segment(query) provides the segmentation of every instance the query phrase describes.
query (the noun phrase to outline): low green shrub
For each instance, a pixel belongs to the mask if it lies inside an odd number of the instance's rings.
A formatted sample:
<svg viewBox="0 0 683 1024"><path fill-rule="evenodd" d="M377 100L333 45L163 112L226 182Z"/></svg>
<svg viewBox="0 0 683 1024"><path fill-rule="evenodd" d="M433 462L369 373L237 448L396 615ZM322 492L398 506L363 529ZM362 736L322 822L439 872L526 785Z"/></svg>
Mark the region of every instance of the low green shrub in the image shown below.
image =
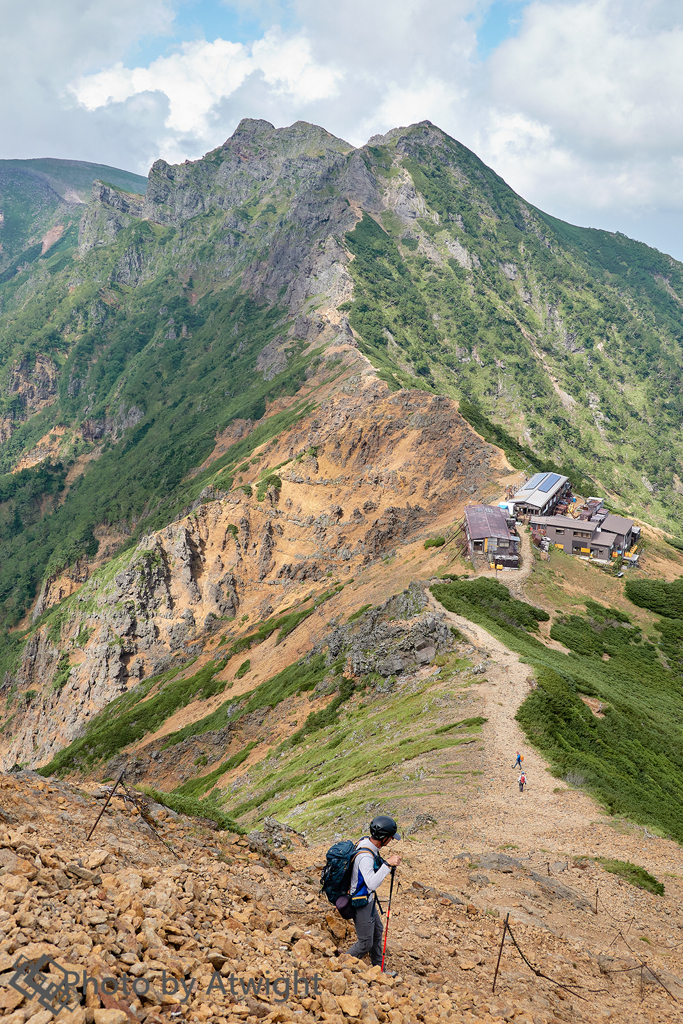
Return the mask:
<svg viewBox="0 0 683 1024"><path fill-rule="evenodd" d="M664 896L665 886L660 882L645 869L632 863L616 859L596 858L605 870L622 878L631 884L660 896Z"/></svg>
<svg viewBox="0 0 683 1024"><path fill-rule="evenodd" d="M264 707L274 708L283 700L295 694L312 690L330 670L326 663L325 655L319 654L296 662L262 683L246 695L229 698L212 713L166 737L165 748L174 745L189 737L224 728L229 722L235 723L242 717Z"/></svg>
<svg viewBox="0 0 683 1024"><path fill-rule="evenodd" d="M625 588L625 594L630 601L639 607L645 608L657 614L670 618L683 620L683 578L670 582L642 578L626 579Z"/></svg>
<svg viewBox="0 0 683 1024"><path fill-rule="evenodd" d="M443 546L446 542L444 536L438 536L438 537L425 540L424 545L424 549L437 548Z"/></svg>
<svg viewBox="0 0 683 1024"><path fill-rule="evenodd" d="M232 832L239 834L245 834L245 830L230 817L209 801L201 802L197 799L176 793L169 793L145 786L140 786L139 789L158 803L169 808L176 813L192 817L203 818L215 822L221 830Z"/></svg>
<svg viewBox="0 0 683 1024"><path fill-rule="evenodd" d="M438 601L448 610L483 624L492 619L502 625L523 631L538 630L538 621L548 621L550 617L545 611L511 597L509 590L495 579L479 578L472 580L454 580L448 583L439 583L431 587L431 591Z"/></svg>
<svg viewBox="0 0 683 1024"><path fill-rule="evenodd" d="M75 770L86 770L96 762L112 757L125 747L159 728L164 721L178 710L196 699L207 699L225 690L226 682L214 678L227 664L224 659L205 666L189 679L170 681L180 668L176 668L161 676L149 680L110 704L90 721L83 736L58 753L54 759L40 771L42 775L61 774ZM156 681L159 691L152 698L141 702Z"/></svg>
<svg viewBox="0 0 683 1024"><path fill-rule="evenodd" d="M192 798L197 800L205 793L214 786L218 779L229 771L237 767L245 761L253 748L257 745L257 741L252 741L244 748L232 756L211 772L203 776L189 780L175 789L172 794ZM206 806L203 801L201 807Z"/></svg>
<svg viewBox="0 0 683 1024"><path fill-rule="evenodd" d="M343 589L343 584L337 584L334 589L324 592L315 600L310 608L289 612L259 624L256 632L237 639L230 647L226 657L229 658L265 641L277 630L278 634L276 645L280 644L303 620L309 616L323 603Z"/></svg>
<svg viewBox="0 0 683 1024"><path fill-rule="evenodd" d="M372 607L371 603L363 605L353 613L349 617L347 621L349 623L355 621L361 617L364 613Z"/></svg>
<svg viewBox="0 0 683 1024"><path fill-rule="evenodd" d="M341 681L339 692L327 706L319 711L311 713L302 727L290 737L286 745L296 746L311 734L337 722L339 718L338 711L341 705L353 695L354 689L354 681L343 677Z"/></svg>
<svg viewBox="0 0 683 1024"><path fill-rule="evenodd" d="M554 775L586 788L613 815L622 814L643 825L655 826L678 841L683 841L683 748L680 743L680 692L683 667L683 620L663 619L657 627L663 638L658 646L643 641L640 628L616 621L611 609L590 610L588 616L562 616L552 624L551 635L570 648L569 654L549 648L513 622L518 616L500 615L499 610L475 599L482 581L475 580L476 590L462 597L449 593L452 587L468 586L463 581L431 588L438 600L443 592L445 606L480 624L528 663L537 683L515 715L531 743L549 760ZM580 694L599 698L605 706L604 718L597 718L581 699Z"/></svg>
<svg viewBox="0 0 683 1024"><path fill-rule="evenodd" d="M85 647L93 631L93 627L88 627L84 624L82 624L77 635L76 640L77 645L81 647Z"/></svg>
<svg viewBox="0 0 683 1024"><path fill-rule="evenodd" d="M270 487L275 488L278 492L282 487L282 480L277 474L269 474L258 482L257 491L257 501L263 501L267 492Z"/></svg>
<svg viewBox="0 0 683 1024"><path fill-rule="evenodd" d="M439 735L445 733L457 728L460 729L467 729L479 727L488 721L488 718L478 716L476 717L470 718L451 723L437 728L434 734Z"/></svg>
<svg viewBox="0 0 683 1024"><path fill-rule="evenodd" d="M61 690L68 680L70 673L70 661L68 653L62 653L57 667L57 671L51 685L51 689L56 692Z"/></svg>
<svg viewBox="0 0 683 1024"><path fill-rule="evenodd" d="M235 679L241 679L249 671L251 666L250 659L247 659L240 665L235 674Z"/></svg>

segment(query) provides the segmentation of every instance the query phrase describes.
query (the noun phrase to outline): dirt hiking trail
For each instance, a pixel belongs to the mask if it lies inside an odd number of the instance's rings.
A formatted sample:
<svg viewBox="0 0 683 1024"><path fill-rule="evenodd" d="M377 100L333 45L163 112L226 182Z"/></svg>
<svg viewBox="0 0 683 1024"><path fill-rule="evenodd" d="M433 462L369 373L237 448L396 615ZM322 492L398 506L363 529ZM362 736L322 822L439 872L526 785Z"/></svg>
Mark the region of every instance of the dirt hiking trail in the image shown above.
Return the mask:
<svg viewBox="0 0 683 1024"><path fill-rule="evenodd" d="M470 640L485 661L485 678L475 689L482 703L481 715L489 719L483 729L485 739L481 755L481 785L476 814L479 830L499 844L512 843L524 850L546 845L551 834L558 841L575 839L577 829L591 828L599 812L594 801L581 792L570 789L551 774L544 758L529 746L515 716L533 684L533 672L518 656L480 626L456 614L445 611L430 593L430 607L441 614ZM522 752L527 784L524 794L520 794L517 782L519 771L513 768L517 750Z"/></svg>

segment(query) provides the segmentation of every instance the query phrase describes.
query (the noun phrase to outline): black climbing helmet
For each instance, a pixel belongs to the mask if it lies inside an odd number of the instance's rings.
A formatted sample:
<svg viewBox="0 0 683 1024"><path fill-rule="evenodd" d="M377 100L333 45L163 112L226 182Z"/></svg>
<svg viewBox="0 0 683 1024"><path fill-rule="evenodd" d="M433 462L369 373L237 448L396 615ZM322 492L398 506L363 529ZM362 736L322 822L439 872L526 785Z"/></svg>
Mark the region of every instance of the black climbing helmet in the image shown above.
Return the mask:
<svg viewBox="0 0 683 1024"><path fill-rule="evenodd" d="M384 815L379 815L374 818L370 824L370 834L373 839L381 840L391 838L397 839L401 838L398 832L398 827L396 822L392 817Z"/></svg>

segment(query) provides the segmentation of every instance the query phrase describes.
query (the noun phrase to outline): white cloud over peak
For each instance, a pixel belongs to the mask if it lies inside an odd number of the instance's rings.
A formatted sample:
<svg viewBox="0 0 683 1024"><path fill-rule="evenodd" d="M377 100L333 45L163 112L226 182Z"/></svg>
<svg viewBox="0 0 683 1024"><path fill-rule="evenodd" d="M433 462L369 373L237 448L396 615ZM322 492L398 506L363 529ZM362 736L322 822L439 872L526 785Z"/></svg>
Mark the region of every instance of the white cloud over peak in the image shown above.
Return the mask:
<svg viewBox="0 0 683 1024"><path fill-rule="evenodd" d="M335 92L341 72L313 63L308 41L300 34L286 39L277 29L272 29L250 47L220 39L213 42L197 41L183 43L180 52L156 59L147 67L127 68L120 62L101 72L82 76L69 87L76 100L90 112L113 103L124 103L136 95L159 92L168 99L168 114L163 125L166 129L207 142L212 128L210 115L218 103L234 94L251 75L259 75L276 96L286 96L290 102L305 104L330 97Z"/></svg>
<svg viewBox="0 0 683 1024"><path fill-rule="evenodd" d="M221 26L221 10L240 9L252 25L265 24L250 41L236 41L227 30L211 41L194 38L173 42L174 16L185 0L36 0L25 11L0 0L0 144L3 156L55 155L107 162L143 171L160 155L172 161L197 157L225 141L243 116L263 117L280 126L300 119L314 121L355 144L398 125L428 118L477 152L522 195L543 209L574 222L619 228L683 256L683 100L683 18L679 0L538 0L515 4L516 31L483 61L478 57L477 29L492 0L336 0L215 0L213 25ZM135 43L155 36L174 45L151 60L126 60Z"/></svg>

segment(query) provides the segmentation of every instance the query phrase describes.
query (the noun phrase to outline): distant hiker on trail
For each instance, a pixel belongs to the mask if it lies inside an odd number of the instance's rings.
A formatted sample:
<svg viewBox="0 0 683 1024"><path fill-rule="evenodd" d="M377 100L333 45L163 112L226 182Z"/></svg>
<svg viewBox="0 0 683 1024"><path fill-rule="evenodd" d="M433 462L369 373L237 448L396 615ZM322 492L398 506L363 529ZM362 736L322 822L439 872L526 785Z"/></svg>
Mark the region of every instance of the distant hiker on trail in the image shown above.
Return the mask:
<svg viewBox="0 0 683 1024"><path fill-rule="evenodd" d="M523 759L523 758L519 751L517 751L515 765L514 763L513 768L520 768L521 771L521 763Z"/></svg>
<svg viewBox="0 0 683 1024"><path fill-rule="evenodd" d="M389 816L381 815L374 818L370 825L370 837L362 837L355 848L360 851L354 858L349 893L354 910L353 918L357 939L347 953L359 959L369 952L372 966L382 964L383 954L382 945L383 925L376 907L375 891L388 875L393 867L397 867L401 861L400 855L393 855L384 860L378 853L394 839L399 839L397 823Z"/></svg>
<svg viewBox="0 0 683 1024"><path fill-rule="evenodd" d="M523 771L519 776L518 781L520 793L524 791L524 788L526 784L526 777Z"/></svg>

